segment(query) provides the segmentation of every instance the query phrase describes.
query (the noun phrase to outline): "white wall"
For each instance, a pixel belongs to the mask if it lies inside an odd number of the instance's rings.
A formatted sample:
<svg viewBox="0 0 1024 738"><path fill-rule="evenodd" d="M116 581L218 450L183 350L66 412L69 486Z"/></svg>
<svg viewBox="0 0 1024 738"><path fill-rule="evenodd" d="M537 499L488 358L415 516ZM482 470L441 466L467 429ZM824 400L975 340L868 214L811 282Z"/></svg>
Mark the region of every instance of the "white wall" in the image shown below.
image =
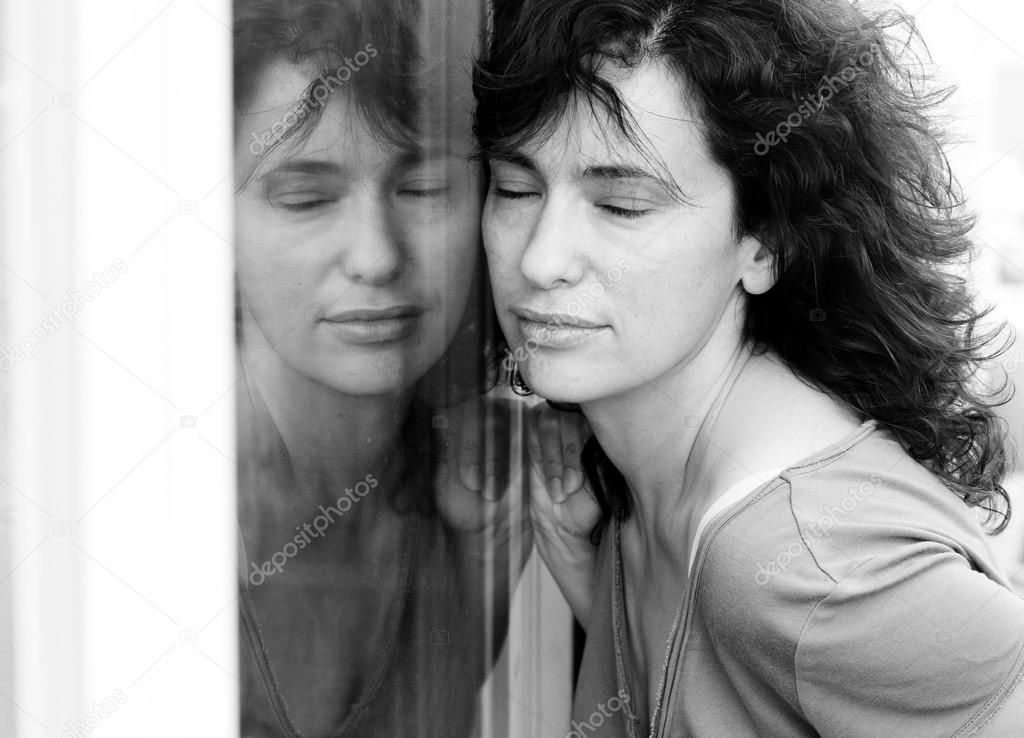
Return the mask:
<svg viewBox="0 0 1024 738"><path fill-rule="evenodd" d="M2 69L0 267L4 305L0 361L4 424L2 543L7 550L0 584L12 598L13 679L0 700L0 733L14 721L18 738L65 735L146 736L232 735L236 722L234 571L232 265L231 247L229 3L225 0L106 0L4 1L0 46Z"/></svg>

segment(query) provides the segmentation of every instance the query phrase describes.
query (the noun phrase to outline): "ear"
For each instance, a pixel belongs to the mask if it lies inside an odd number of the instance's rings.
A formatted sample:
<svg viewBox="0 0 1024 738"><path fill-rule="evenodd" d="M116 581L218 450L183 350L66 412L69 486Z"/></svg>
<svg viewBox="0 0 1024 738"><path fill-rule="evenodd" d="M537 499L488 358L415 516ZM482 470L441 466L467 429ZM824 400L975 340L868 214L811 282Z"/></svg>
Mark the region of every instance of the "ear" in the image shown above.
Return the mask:
<svg viewBox="0 0 1024 738"><path fill-rule="evenodd" d="M762 294L768 291L774 285L776 280L774 252L764 245L758 236L746 235L741 240L739 245L740 253L740 280L745 291L749 294Z"/></svg>

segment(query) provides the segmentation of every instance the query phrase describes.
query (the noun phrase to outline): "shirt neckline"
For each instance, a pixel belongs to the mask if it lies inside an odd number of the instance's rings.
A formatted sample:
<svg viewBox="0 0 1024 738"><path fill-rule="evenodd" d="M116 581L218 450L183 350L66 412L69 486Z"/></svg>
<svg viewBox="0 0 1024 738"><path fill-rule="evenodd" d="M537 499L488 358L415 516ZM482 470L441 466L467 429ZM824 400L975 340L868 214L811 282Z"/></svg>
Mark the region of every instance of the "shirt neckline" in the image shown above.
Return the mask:
<svg viewBox="0 0 1024 738"><path fill-rule="evenodd" d="M420 517L413 512L403 539L407 542L402 554L397 594L386 614L387 624L385 634L384 656L372 680L368 682L365 690L351 706L334 731L330 734L331 738L343 738L361 718L363 712L376 698L390 669L399 642L398 633L411 596L413 551L417 550ZM280 692L280 688L275 671L267 656L262 633L247 594L247 582L243 580L239 582L240 605L240 616L257 672L263 683L271 710L280 728L293 738L304 738L304 734L298 730Z"/></svg>
<svg viewBox="0 0 1024 738"><path fill-rule="evenodd" d="M877 428L877 420L867 418L851 434L804 459L779 471L763 481L756 474L735 485L717 498L702 518L695 535L688 564L690 573L666 643L665 657L661 665L660 694L656 695L654 712L649 716L650 726L649 738L656 738L668 712L662 708L674 696L674 689L669 683L671 664L680 660L679 649L688 632L691 619L689 606L695 594L701 568L696 566L706 552L707 544L718 530L711 523L723 519L776 479L822 464L844 453L870 435ZM629 738L639 738L637 731L641 721L631 706L637 704L630 679L633 665L623 620L626 613L623 582L624 568L621 549L621 521L617 516L612 519L612 624L618 687L627 697L625 703ZM758 483L744 493L736 492L753 477ZM726 497L730 499L720 505L719 501Z"/></svg>

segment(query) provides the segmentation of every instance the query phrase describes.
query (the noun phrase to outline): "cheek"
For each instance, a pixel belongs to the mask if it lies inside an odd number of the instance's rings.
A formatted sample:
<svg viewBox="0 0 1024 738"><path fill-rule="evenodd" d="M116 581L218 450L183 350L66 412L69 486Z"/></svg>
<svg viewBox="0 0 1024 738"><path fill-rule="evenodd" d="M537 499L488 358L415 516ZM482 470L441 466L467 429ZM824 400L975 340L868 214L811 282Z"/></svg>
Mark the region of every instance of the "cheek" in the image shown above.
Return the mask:
<svg viewBox="0 0 1024 738"><path fill-rule="evenodd" d="M268 338L272 339L306 318L306 312L312 305L301 298L301 294L292 289L287 289L254 267L246 268L239 265L237 272L241 296L256 323Z"/></svg>
<svg viewBox="0 0 1024 738"><path fill-rule="evenodd" d="M489 236L485 233L484 239L486 258L486 268L491 287L495 307L500 310L508 305L514 296L524 291L524 279L518 265L519 261L509 243L508 237L495 235Z"/></svg>
<svg viewBox="0 0 1024 738"><path fill-rule="evenodd" d="M411 224L407 230L406 243L411 250L410 264L416 273L415 279L443 288L448 285L454 285L471 278L480 241L479 219L460 217L431 225L422 223Z"/></svg>
<svg viewBox="0 0 1024 738"><path fill-rule="evenodd" d="M261 330L271 338L307 319L307 311L319 307L314 293L319 266L302 249L292 248L272 230L257 231L251 227L236 229L238 249L235 269L240 293Z"/></svg>
<svg viewBox="0 0 1024 738"><path fill-rule="evenodd" d="M522 276L517 266L509 260L507 254L490 248L485 250L486 258L486 269L485 278L489 279L493 301L496 309L502 311L512 300L513 296L521 291Z"/></svg>
<svg viewBox="0 0 1024 738"><path fill-rule="evenodd" d="M695 331L701 331L710 318L718 313L728 297L728 288L710 262L698 259L682 259L677 257L639 265L633 264L624 279L612 288L621 314L632 327L632 337L650 342L674 343Z"/></svg>
<svg viewBox="0 0 1024 738"><path fill-rule="evenodd" d="M240 243L235 265L240 287L251 299L263 302L278 302L283 306L313 299L310 292L316 284L316 274L325 267L317 263L302 249L290 248L278 242L249 243L245 248Z"/></svg>
<svg viewBox="0 0 1024 738"><path fill-rule="evenodd" d="M415 274L408 275L409 281L416 285L415 289L438 309L439 320L437 330L447 330L449 326L457 325L461 319L477 272L478 253L480 248L479 226L475 223L472 229L438 229L431 234L422 232L417 240L416 255L412 263Z"/></svg>
<svg viewBox="0 0 1024 738"><path fill-rule="evenodd" d="M492 274L508 275L518 271L521 255L526 245L528 238L529 221L524 208L517 212L511 212L509 208L493 204L493 196L489 196L482 213L482 228L483 242Z"/></svg>

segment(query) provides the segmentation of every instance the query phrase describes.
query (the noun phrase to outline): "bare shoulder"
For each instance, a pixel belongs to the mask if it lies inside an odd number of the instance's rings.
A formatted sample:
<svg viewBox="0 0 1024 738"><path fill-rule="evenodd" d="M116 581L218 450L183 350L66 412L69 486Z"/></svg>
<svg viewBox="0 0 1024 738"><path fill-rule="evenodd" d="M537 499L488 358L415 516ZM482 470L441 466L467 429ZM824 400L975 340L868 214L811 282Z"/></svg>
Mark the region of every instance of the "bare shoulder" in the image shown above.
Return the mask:
<svg viewBox="0 0 1024 738"><path fill-rule="evenodd" d="M770 352L753 357L734 388L715 425L713 462L718 486L727 487L752 473L791 467L854 435L862 424L863 418L793 372Z"/></svg>

